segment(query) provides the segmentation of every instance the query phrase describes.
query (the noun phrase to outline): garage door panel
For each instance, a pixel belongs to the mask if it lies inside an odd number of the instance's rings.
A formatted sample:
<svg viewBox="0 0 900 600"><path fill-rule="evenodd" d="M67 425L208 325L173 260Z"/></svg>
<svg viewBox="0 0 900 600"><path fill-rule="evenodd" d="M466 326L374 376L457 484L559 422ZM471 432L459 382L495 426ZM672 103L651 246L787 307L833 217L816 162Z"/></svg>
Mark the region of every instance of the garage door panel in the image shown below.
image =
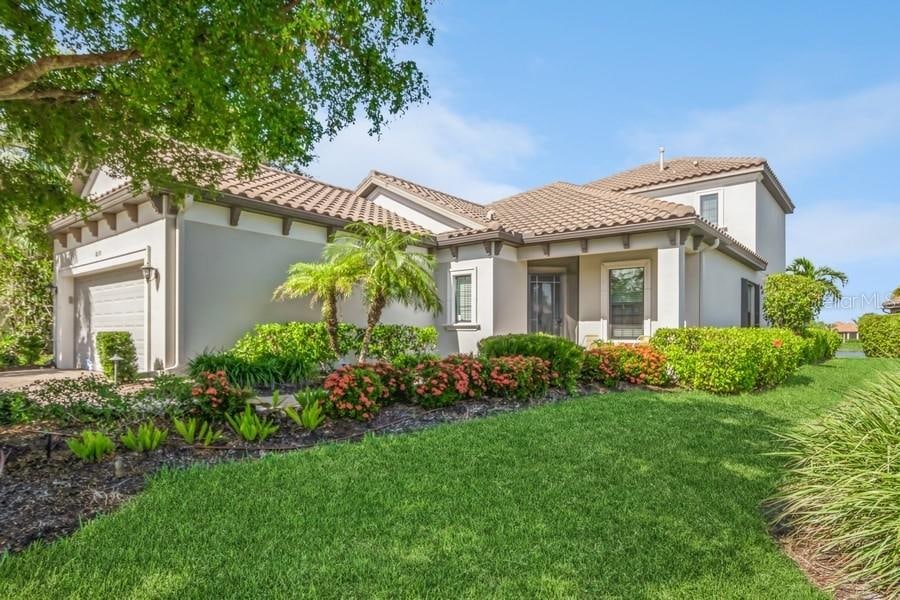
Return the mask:
<svg viewBox="0 0 900 600"><path fill-rule="evenodd" d="M141 276L139 266L91 276L78 277L75 282L75 359L77 367L99 370L100 366L96 349L96 334L105 331L127 331L131 334L136 346L139 369L144 367L144 291L145 283Z"/></svg>

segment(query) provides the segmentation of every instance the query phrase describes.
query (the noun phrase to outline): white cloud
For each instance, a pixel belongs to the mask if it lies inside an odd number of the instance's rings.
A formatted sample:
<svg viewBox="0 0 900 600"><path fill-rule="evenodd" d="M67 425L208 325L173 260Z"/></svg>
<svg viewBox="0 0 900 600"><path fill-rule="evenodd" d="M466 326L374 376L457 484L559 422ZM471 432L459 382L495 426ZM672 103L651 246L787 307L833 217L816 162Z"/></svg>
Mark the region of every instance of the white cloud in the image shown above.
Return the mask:
<svg viewBox="0 0 900 600"><path fill-rule="evenodd" d="M624 134L629 145L643 154L661 143L674 154L765 155L781 170L813 166L819 161L840 157L894 137L900 132L900 83L892 83L833 98L790 103L756 102L727 109L691 112L676 127L642 128Z"/></svg>
<svg viewBox="0 0 900 600"><path fill-rule="evenodd" d="M317 149L318 159L307 168L310 174L324 181L353 188L374 168L478 202L489 202L512 194L520 190L508 181L536 151L536 139L527 129L519 125L498 120L470 118L462 115L438 101L412 109L396 119L384 130L380 139L368 136L368 123L357 123L344 130L333 140L322 143Z"/></svg>
<svg viewBox="0 0 900 600"><path fill-rule="evenodd" d="M900 245L896 242L900 229L900 212L895 204L846 201L818 203L813 210L799 211L788 219L788 257L805 256L812 258L816 263L828 264L837 268L846 268L841 265L861 264L870 261L883 261L900 258Z"/></svg>

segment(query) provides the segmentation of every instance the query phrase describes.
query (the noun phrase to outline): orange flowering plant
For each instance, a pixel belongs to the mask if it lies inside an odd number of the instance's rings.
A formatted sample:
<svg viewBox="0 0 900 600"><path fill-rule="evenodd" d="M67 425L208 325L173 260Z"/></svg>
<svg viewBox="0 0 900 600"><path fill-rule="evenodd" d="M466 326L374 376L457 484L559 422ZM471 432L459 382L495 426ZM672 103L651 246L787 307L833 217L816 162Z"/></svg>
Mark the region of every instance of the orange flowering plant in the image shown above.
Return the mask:
<svg viewBox="0 0 900 600"><path fill-rule="evenodd" d="M231 385L224 369L213 372L205 371L199 373L190 394L195 407L195 411L212 418L224 418L224 414L234 414L244 409L247 400L252 396L252 392L246 389Z"/></svg>
<svg viewBox="0 0 900 600"><path fill-rule="evenodd" d="M380 410L380 403L388 397L389 391L384 385L378 373L371 366L351 365L346 365L337 369L327 376L323 384L324 389L329 392L329 397L325 404L326 411L333 417L346 417L364 421L371 421Z"/></svg>

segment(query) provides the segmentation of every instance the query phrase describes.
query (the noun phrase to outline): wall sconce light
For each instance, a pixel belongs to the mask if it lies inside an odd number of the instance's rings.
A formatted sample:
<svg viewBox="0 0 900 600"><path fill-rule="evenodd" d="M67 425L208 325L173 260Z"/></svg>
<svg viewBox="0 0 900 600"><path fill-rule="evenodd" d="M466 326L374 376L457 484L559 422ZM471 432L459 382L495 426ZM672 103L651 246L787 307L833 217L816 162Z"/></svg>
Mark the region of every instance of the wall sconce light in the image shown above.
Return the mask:
<svg viewBox="0 0 900 600"><path fill-rule="evenodd" d="M141 271L144 279L146 282L150 282L151 280L155 280L158 274L157 269L149 265L145 265L141 267Z"/></svg>
<svg viewBox="0 0 900 600"><path fill-rule="evenodd" d="M50 283L45 286L45 290L50 294L52 295L56 295L58 287L54 283Z"/></svg>

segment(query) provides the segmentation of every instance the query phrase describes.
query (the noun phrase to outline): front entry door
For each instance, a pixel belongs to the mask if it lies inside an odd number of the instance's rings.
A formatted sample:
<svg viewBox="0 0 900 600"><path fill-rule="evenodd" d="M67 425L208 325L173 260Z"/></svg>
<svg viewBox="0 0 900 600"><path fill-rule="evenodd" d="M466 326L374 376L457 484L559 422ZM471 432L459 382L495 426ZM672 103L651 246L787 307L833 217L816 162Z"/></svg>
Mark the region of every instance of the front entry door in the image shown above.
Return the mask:
<svg viewBox="0 0 900 600"><path fill-rule="evenodd" d="M545 274L529 274L529 333L544 333L557 336L562 335L563 316L561 275L554 273Z"/></svg>

